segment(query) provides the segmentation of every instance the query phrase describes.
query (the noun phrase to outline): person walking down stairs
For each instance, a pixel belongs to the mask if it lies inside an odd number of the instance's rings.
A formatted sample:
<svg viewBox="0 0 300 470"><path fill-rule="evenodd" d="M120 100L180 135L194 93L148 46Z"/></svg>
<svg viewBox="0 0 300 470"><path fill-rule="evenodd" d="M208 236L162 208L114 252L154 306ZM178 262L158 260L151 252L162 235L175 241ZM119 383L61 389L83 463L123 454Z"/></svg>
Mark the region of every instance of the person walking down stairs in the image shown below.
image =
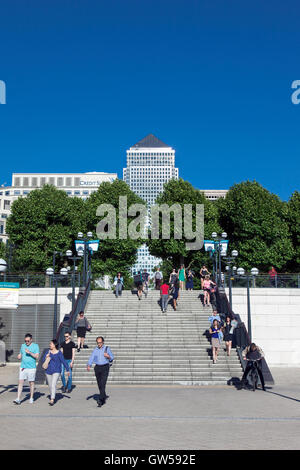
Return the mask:
<svg viewBox="0 0 300 470"><path fill-rule="evenodd" d="M122 295L122 291L124 287L124 280L120 272L116 275L118 276L115 276L113 286L114 284L115 290L115 294L116 298L117 298Z"/></svg>
<svg viewBox="0 0 300 470"><path fill-rule="evenodd" d="M86 333L86 331L91 331L92 328L89 322L85 316L83 311L82 310L79 314L75 323L75 328L77 332L78 345L77 346L77 352L80 352L80 348L84 348L84 344Z"/></svg>

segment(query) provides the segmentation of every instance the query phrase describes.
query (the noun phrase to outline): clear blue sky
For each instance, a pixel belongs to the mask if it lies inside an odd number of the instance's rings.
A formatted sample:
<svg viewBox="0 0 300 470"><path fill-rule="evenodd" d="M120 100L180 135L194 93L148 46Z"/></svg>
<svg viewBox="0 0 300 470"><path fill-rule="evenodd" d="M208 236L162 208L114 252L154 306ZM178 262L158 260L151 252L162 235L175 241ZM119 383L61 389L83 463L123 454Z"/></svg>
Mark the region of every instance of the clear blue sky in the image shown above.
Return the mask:
<svg viewBox="0 0 300 470"><path fill-rule="evenodd" d="M151 132L176 150L176 164L182 177L201 189L227 189L234 183L254 179L286 201L293 191L299 189L300 106L291 103L291 83L300 78L300 8L298 0L246 1L234 0L10 0L1 3L0 54L0 79L5 81L7 88L7 105L0 105L0 148L1 164L0 183L11 183L11 172L69 172L102 171L116 172L122 178L122 169L126 164L126 149Z"/></svg>

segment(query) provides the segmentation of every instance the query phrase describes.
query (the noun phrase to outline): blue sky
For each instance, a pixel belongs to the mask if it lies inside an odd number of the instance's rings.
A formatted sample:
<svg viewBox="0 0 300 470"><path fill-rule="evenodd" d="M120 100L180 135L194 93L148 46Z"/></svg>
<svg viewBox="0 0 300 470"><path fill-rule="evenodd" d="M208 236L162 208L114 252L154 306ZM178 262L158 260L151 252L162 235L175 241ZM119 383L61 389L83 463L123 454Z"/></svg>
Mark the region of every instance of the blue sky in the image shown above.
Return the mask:
<svg viewBox="0 0 300 470"><path fill-rule="evenodd" d="M116 172L122 178L122 169L126 164L126 149L151 132L176 150L176 162L180 176L200 189L226 189L235 183L254 179L286 201L299 186L300 106L292 103L292 82L300 78L300 6L297 0L278 1L202 0L48 0L10 0L1 4L0 54L0 80L6 81L7 103L0 106L0 150L1 162L0 183L11 183L12 172L69 172L102 171Z"/></svg>

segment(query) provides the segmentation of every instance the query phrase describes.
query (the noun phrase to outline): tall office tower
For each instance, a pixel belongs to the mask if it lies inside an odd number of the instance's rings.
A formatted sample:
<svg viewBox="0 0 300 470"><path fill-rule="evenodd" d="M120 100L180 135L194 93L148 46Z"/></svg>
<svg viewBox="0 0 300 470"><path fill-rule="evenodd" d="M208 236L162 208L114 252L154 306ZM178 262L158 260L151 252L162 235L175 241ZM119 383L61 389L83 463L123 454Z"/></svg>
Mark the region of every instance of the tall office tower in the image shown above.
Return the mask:
<svg viewBox="0 0 300 470"><path fill-rule="evenodd" d="M129 185L130 189L147 202L149 207L154 204L157 197L163 190L163 185L172 179L178 179L178 168L175 168L175 150L158 139L152 134L150 134L138 142L127 151L127 167L123 169L123 179ZM137 263L132 267L132 272L137 272L146 268L149 273L153 272L154 267L158 265L161 260L150 255L147 246L144 245L138 249L138 258Z"/></svg>

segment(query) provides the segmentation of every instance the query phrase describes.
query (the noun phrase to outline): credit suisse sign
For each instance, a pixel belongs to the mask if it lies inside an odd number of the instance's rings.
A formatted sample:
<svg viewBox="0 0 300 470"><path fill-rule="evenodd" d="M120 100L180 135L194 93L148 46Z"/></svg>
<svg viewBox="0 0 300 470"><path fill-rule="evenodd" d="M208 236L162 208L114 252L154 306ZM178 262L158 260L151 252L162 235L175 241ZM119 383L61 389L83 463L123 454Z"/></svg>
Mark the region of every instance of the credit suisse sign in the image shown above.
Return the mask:
<svg viewBox="0 0 300 470"><path fill-rule="evenodd" d="M95 179L96 178L91 179L85 178L80 180L80 185L83 186L99 186L104 182L113 182L116 178L117 177L109 176L103 176L103 177Z"/></svg>

